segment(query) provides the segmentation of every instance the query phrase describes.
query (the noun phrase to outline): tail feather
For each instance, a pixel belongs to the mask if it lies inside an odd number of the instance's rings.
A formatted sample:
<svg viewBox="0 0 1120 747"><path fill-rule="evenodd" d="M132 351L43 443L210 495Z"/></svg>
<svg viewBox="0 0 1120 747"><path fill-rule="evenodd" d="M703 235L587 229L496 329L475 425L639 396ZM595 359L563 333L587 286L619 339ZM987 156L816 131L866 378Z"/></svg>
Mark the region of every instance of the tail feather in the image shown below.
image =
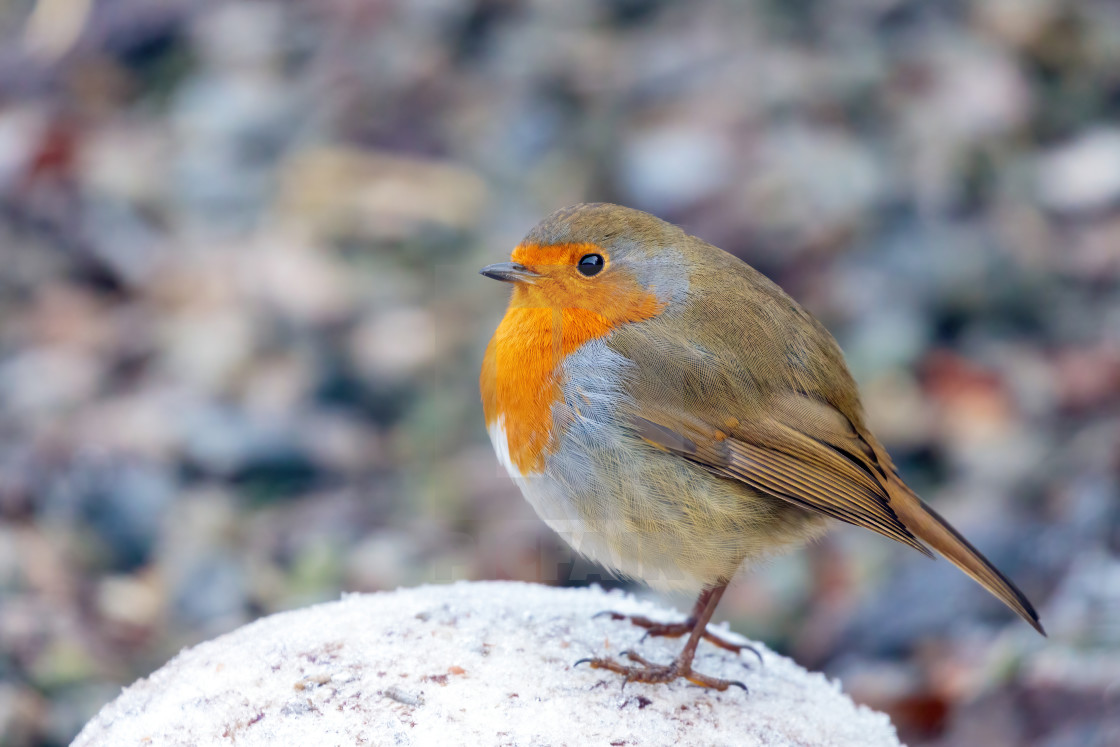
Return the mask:
<svg viewBox="0 0 1120 747"><path fill-rule="evenodd" d="M1042 635L1047 635L1032 604L1020 590L943 518L903 485L902 490L892 491L891 505L900 519L917 538L931 546L1013 610Z"/></svg>

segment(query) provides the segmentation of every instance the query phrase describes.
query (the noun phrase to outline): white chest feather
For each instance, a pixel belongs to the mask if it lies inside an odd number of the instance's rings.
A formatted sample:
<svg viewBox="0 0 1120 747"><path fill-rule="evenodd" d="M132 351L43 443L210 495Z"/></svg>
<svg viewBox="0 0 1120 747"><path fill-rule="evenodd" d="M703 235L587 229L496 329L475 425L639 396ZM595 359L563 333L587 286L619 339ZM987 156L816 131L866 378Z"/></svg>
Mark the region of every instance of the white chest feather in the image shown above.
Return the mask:
<svg viewBox="0 0 1120 747"><path fill-rule="evenodd" d="M517 481L524 476L513 463L510 453L507 436L502 418L498 418L489 429L489 433L492 444L499 462L506 470L512 479Z"/></svg>
<svg viewBox="0 0 1120 747"><path fill-rule="evenodd" d="M572 496L564 487L546 473L522 473L512 461L503 421L500 417L489 427L489 434L498 459L520 490L525 498L544 521L567 540L572 543L572 534L580 532L583 524L572 502Z"/></svg>

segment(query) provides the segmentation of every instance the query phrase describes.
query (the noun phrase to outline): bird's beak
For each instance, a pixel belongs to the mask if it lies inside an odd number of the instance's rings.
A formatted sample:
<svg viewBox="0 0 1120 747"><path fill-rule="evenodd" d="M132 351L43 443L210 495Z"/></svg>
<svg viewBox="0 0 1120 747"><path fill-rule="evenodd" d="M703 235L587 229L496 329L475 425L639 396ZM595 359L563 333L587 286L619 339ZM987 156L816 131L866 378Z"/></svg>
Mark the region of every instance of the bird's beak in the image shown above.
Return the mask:
<svg viewBox="0 0 1120 747"><path fill-rule="evenodd" d="M520 264L512 262L503 262L486 266L480 270L480 274L490 278L505 282L530 282L541 275Z"/></svg>

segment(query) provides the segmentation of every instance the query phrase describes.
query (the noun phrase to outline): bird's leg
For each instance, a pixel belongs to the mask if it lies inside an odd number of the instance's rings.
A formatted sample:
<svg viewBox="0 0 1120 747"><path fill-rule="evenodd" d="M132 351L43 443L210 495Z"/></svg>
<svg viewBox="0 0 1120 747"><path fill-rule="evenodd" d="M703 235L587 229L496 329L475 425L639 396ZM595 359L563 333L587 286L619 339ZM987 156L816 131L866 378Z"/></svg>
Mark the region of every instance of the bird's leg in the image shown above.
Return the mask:
<svg viewBox="0 0 1120 747"><path fill-rule="evenodd" d="M633 651L622 652L635 666L622 664L612 659L596 658L582 660L576 664L587 662L593 668L601 668L621 674L627 682L666 683L682 677L697 685L722 691L733 685L746 689L742 683L710 677L693 671L692 664L700 639L705 636L707 623L711 618L726 587L726 583L703 590L694 611L695 618L691 626L687 642L675 661L667 665L656 665Z"/></svg>
<svg viewBox="0 0 1120 747"><path fill-rule="evenodd" d="M723 586L709 587L702 590L688 618L684 622L672 623L657 622L641 615L627 615L612 611L600 613L610 616L612 620L628 620L631 624L647 629L644 637L678 637L692 633L711 596L718 590L720 596L726 587L725 583ZM726 650L738 653L745 649L749 650L761 660L759 653L751 646L744 644L735 644L707 630L706 625L701 627L701 637L711 643Z"/></svg>

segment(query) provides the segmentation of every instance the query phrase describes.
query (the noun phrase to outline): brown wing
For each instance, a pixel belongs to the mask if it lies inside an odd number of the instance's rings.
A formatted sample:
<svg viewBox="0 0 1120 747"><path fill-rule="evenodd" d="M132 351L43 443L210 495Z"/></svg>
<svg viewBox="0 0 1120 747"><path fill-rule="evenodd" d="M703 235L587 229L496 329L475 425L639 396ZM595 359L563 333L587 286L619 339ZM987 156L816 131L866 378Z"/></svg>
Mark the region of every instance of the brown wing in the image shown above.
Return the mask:
<svg viewBox="0 0 1120 747"><path fill-rule="evenodd" d="M1036 613L1028 599L956 530L919 499L899 478L886 452L865 427L857 390L836 343L824 328L775 285L744 264L698 240L681 248L703 258L691 270L689 303L656 319L615 330L607 344L634 364L621 408L638 434L648 442L721 475L800 506L869 529L930 555L928 545L951 561L1042 632Z"/></svg>
<svg viewBox="0 0 1120 747"><path fill-rule="evenodd" d="M643 407L640 415L631 415L633 428L645 441L703 466L719 475L745 483L756 490L854 525L861 526L908 545L932 557L932 553L911 533L893 509L886 484L889 467L879 465L874 452L842 415L826 405L797 395L783 395L775 401L770 417L746 423L728 419L721 429L665 407Z"/></svg>
<svg viewBox="0 0 1120 747"><path fill-rule="evenodd" d="M898 476L884 450L868 435L862 435L849 420L828 405L797 394L785 394L774 400L769 417L744 423L731 418L722 423L725 430L664 407L642 408L642 415L631 414L631 426L644 440L716 473L792 503L887 536L932 557L922 541L927 542L1003 602L1040 633L1047 635L1030 600L964 537L913 493Z"/></svg>
<svg viewBox="0 0 1120 747"><path fill-rule="evenodd" d="M725 430L663 407L643 408L642 415L631 415L632 428L649 443L765 493L894 539L933 557L925 541L1015 611L1042 635L1046 635L1035 610L1024 594L942 517L922 502L899 478L884 450L868 435L861 434L844 416L824 403L789 393L774 399L770 416L745 423L730 418L723 423Z"/></svg>

